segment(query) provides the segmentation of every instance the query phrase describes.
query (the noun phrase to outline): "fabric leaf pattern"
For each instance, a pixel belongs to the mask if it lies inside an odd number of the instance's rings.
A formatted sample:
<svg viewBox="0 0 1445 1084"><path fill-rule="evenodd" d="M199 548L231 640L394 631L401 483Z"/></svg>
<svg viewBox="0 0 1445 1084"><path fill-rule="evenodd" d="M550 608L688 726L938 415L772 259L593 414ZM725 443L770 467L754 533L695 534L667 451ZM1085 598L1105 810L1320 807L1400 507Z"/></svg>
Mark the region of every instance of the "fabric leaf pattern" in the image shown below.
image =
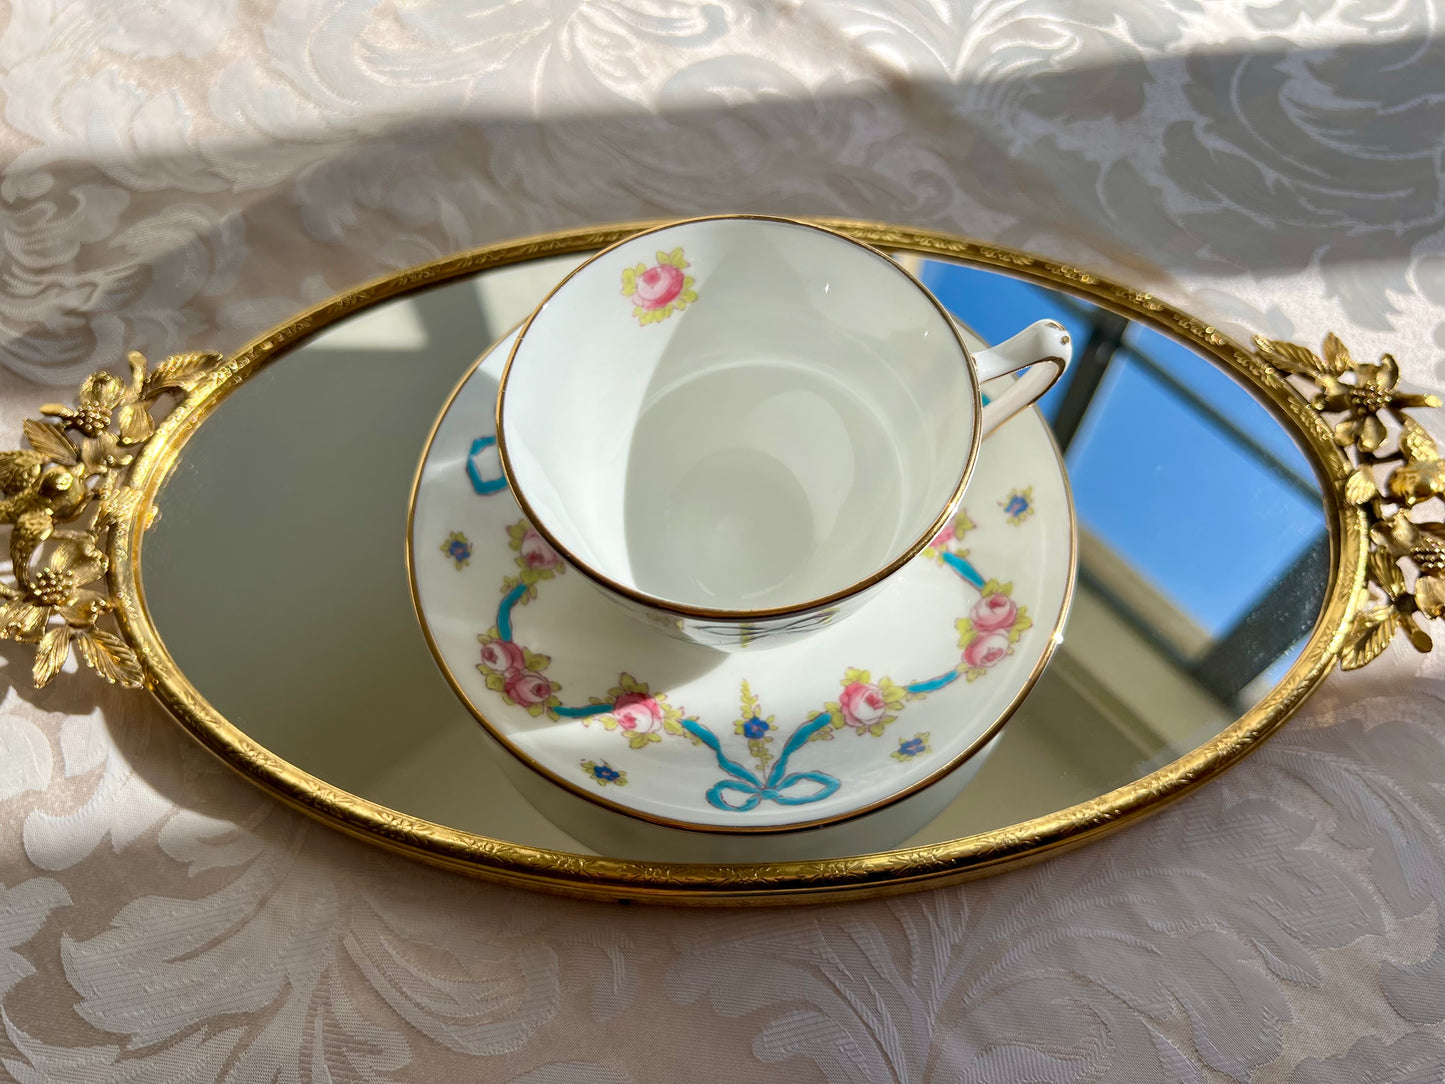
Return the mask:
<svg viewBox="0 0 1445 1084"><path fill-rule="evenodd" d="M1394 348L1412 388L1445 384L1445 179L1440 169L1445 41L1437 5L1274 1L1229 5L1016 0L959 5L880 0L817 4L343 4L112 0L108 4L16 4L0 29L5 168L0 189L0 361L7 432L44 400L26 381L67 388L134 349L156 358L202 346L229 351L351 284L505 238L578 224L742 210L894 221L1059 253L1161 284L1238 340L1335 329L1363 355ZM1357 1084L1437 1081L1445 1056L1445 757L1440 654L1417 657L1393 645L1359 675L1336 676L1259 752L1158 817L1079 851L1005 876L891 901L738 914L582 905L469 882L345 840L290 813L221 770L150 701L56 679L40 694L27 689L31 660L3 653L9 679L0 716L0 1066L19 1082L507 1080L523 1084L657 1080L674 1050L728 1080ZM534 588L548 568L522 534L517 583ZM699 276L698 312L717 302L717 279ZM890 747L915 733L904 718L882 737ZM462 341L488 331L474 312ZM635 323L626 296L611 315Z"/></svg>

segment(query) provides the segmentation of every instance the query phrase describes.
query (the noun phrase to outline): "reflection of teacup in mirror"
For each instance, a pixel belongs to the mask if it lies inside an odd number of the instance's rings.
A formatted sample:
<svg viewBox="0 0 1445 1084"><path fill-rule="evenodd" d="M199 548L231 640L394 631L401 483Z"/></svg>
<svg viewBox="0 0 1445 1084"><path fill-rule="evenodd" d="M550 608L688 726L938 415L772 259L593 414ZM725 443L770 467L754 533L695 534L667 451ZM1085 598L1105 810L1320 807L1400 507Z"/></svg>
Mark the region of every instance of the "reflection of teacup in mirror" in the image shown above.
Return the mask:
<svg viewBox="0 0 1445 1084"><path fill-rule="evenodd" d="M568 561L634 613L686 639L728 647L812 631L851 607L923 549L960 500L983 434L1047 391L1070 356L1063 328L1045 321L975 359L946 311L912 276L883 254L830 231L786 220L733 217L684 222L639 235L589 260L562 283L525 324L503 376L497 411L500 455L512 489L535 526ZM1033 364L1033 370L985 408L980 405L979 382Z"/></svg>

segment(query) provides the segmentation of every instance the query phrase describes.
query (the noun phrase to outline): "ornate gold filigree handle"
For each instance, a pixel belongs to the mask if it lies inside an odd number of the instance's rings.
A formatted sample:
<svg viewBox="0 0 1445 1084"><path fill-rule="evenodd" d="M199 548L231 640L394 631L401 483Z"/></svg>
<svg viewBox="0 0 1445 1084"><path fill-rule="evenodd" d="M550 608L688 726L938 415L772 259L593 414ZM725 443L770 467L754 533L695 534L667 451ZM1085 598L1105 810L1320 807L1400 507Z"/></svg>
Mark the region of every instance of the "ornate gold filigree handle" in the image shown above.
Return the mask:
<svg viewBox="0 0 1445 1084"><path fill-rule="evenodd" d="M90 587L104 577L109 564L103 548L112 527L133 512L138 495L124 483L134 453L156 431L152 410L162 397L186 393L222 357L210 351L172 355L150 372L143 354L129 353L130 381L104 371L92 374L80 387L76 407L50 403L40 410L55 421L25 420L23 429L30 448L0 453L0 523L10 524L11 582L0 581L0 638L37 644L32 678L41 688L58 674L74 649L81 660L108 682L132 688L143 686L143 671L132 648L115 632L98 625L114 608L107 592ZM88 526L76 527L88 513Z"/></svg>
<svg viewBox="0 0 1445 1084"><path fill-rule="evenodd" d="M1363 509L1370 523L1369 602L1363 600L1348 632L1341 655L1342 669L1360 668L1382 653L1396 633L1401 631L1420 652L1430 651L1433 640L1418 619L1445 616L1445 522L1416 522L1416 506L1445 493L1445 466L1436 443L1406 409L1441 406L1438 396L1401 392L1396 359L1385 353L1377 364L1356 363L1336 334L1326 336L1321 355L1295 344L1255 337L1257 355L1278 370L1306 378L1318 389L1310 404L1323 415L1341 416L1333 428L1336 445L1351 450L1355 468L1344 484L1344 500ZM1402 560L1414 567L1413 583L1408 583ZM1393 435L1384 417L1395 421Z"/></svg>

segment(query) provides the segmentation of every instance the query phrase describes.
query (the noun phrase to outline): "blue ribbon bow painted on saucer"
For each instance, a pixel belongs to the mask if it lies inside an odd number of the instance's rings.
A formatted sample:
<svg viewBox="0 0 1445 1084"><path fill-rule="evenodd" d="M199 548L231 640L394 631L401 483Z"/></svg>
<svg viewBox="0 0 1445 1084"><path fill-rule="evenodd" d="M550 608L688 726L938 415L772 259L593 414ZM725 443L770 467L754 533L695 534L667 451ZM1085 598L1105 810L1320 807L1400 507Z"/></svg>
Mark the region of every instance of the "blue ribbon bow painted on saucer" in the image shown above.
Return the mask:
<svg viewBox="0 0 1445 1084"><path fill-rule="evenodd" d="M707 801L716 808L739 812L751 810L765 800L784 805L801 805L822 800L836 792L842 783L834 777L816 770L787 774L787 763L792 754L815 733L831 723L831 714L823 713L798 728L789 739L765 779L726 756L716 735L693 719L684 719L681 724L691 735L713 751L721 768L734 778L718 781L706 794ZM797 793L797 786L809 783L816 784L816 788ZM742 802L729 801L725 794L744 795Z"/></svg>

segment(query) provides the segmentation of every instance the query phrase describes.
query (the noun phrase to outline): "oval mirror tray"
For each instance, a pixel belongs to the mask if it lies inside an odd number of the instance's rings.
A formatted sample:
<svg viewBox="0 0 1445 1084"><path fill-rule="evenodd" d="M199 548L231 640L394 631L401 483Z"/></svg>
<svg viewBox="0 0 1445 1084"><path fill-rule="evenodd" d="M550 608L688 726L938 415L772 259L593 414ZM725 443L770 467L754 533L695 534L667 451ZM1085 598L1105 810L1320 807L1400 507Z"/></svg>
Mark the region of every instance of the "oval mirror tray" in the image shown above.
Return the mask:
<svg viewBox="0 0 1445 1084"><path fill-rule="evenodd" d="M269 792L344 831L432 862L511 884L594 898L691 904L774 903L880 895L958 880L1042 857L1148 814L1232 765L1281 725L1335 665L1364 666L1398 634L1429 650L1428 624L1445 603L1445 529L1424 514L1445 483L1437 448L1410 412L1439 403L1398 387L1392 361L1356 363L1333 335L1313 348L1258 339L1248 348L1148 294L1044 258L944 235L859 223L825 222L896 255L983 341L995 341L1040 315L1061 321L1075 340L1075 365L1036 413L1013 422L1057 443L1077 507L1077 585L1052 660L950 805L897 849L857 855L837 833L801 860L723 864L669 862L641 845L628 855L590 853L522 800L500 753L435 667L412 608L403 554L411 480L437 414L464 373L580 259L646 224L580 230L504 243L392 275L305 312L228 358L198 351L150 364L132 353L130 376L92 376L73 407L49 406L25 428L29 448L0 459L13 559L0 632L36 644L35 680L52 681L72 654L108 681L150 689L207 748ZM1038 496L1024 486L997 499L997 514L1024 521Z"/></svg>

